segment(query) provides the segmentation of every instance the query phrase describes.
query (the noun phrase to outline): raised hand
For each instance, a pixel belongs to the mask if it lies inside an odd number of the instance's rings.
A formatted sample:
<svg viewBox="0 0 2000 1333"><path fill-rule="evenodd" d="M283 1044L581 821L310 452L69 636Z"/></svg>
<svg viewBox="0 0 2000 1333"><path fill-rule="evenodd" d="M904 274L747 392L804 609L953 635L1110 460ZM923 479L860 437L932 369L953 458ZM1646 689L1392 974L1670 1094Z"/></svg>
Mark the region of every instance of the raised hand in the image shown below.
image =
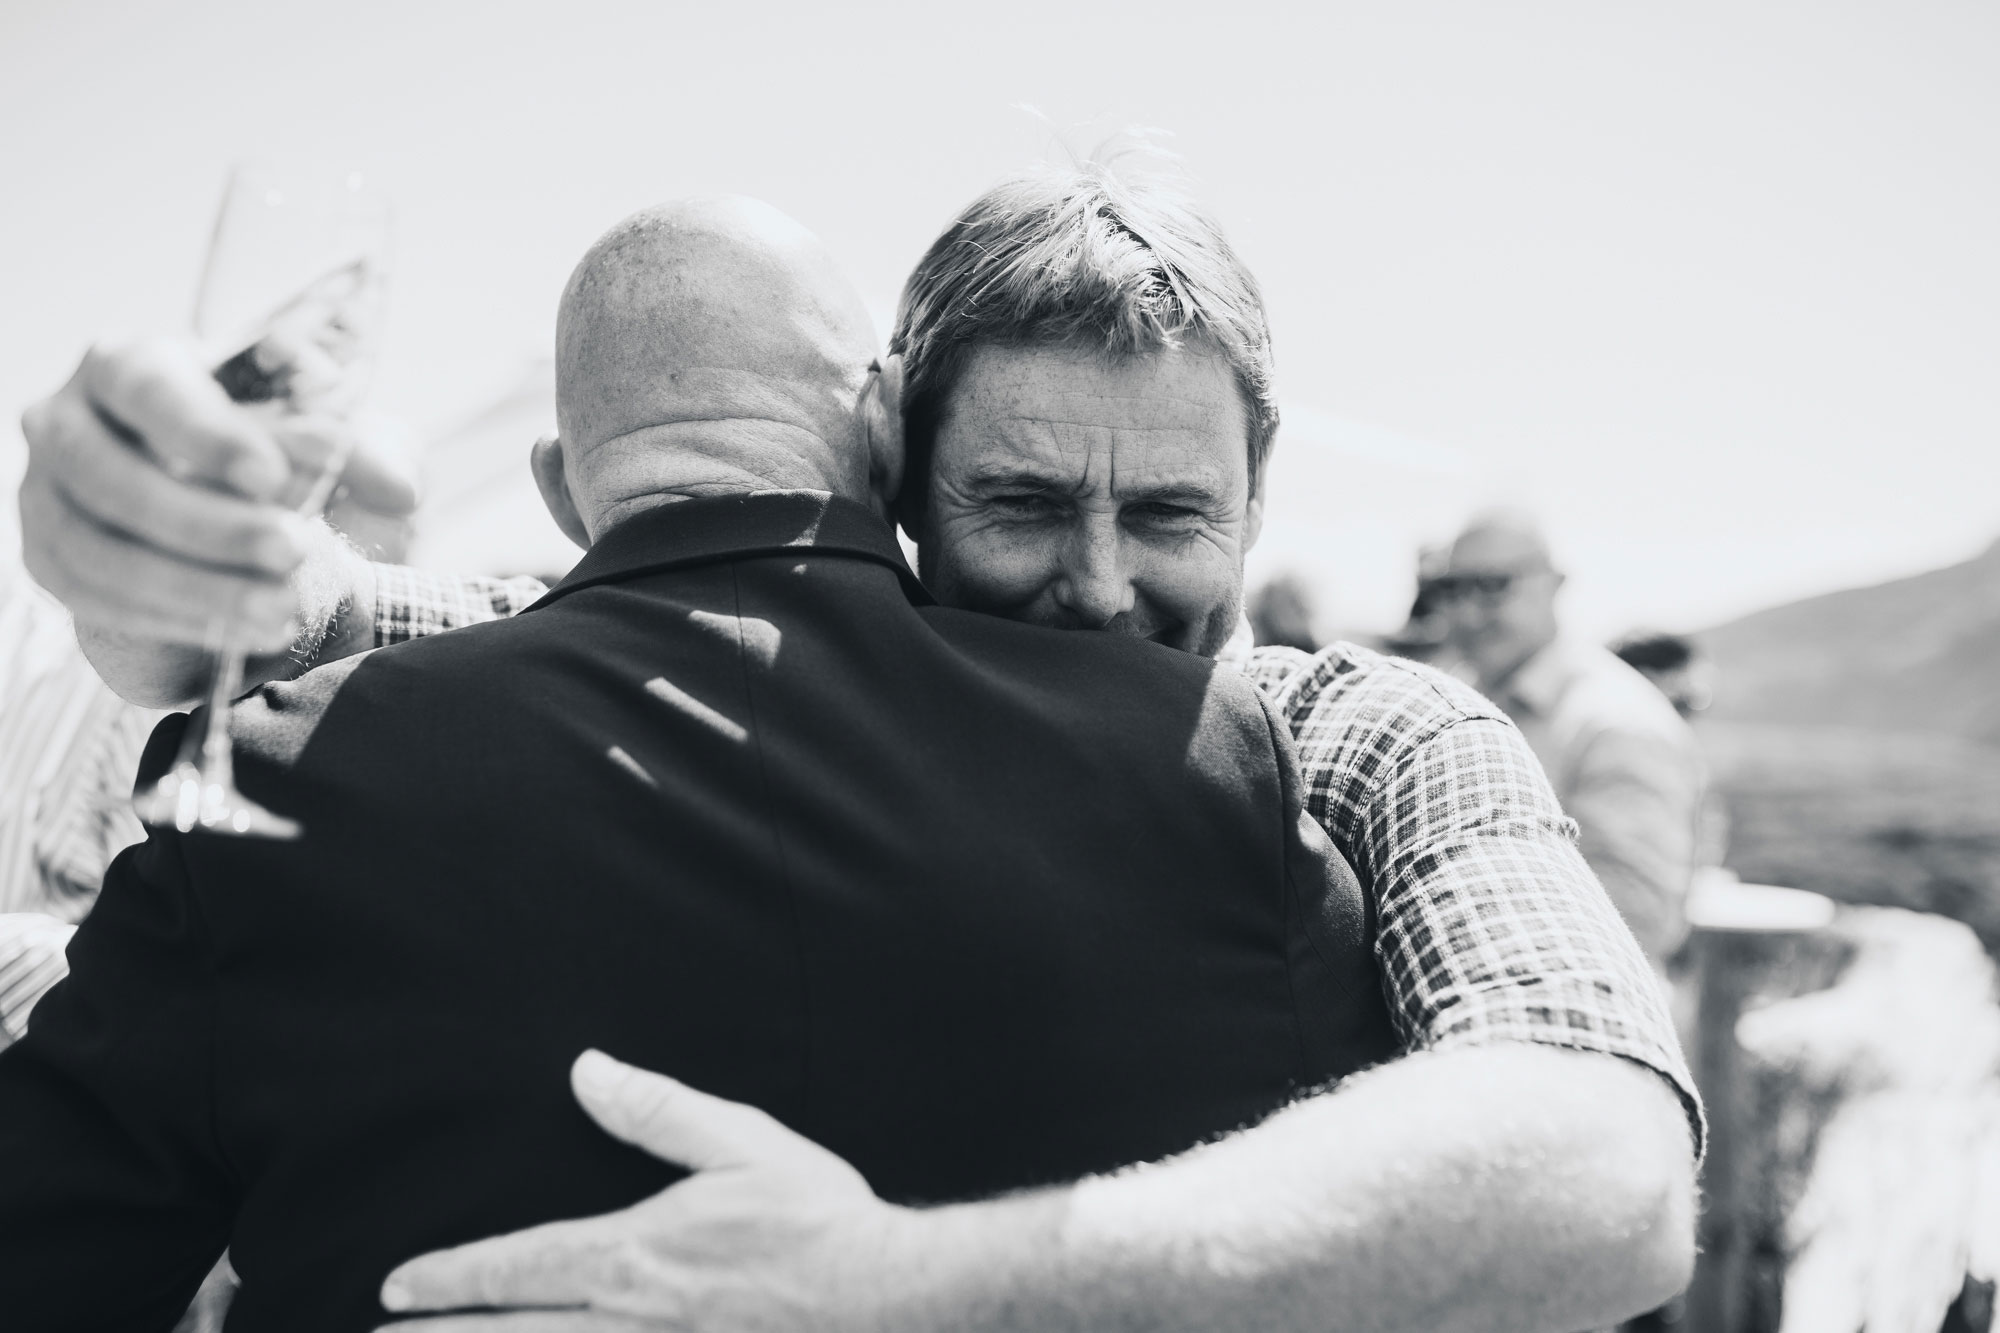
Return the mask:
<svg viewBox="0 0 2000 1333"><path fill-rule="evenodd" d="M91 350L65 387L28 408L21 422L30 452L20 491L23 557L30 574L72 611L90 649L92 631L145 643L198 645L217 616L238 620L256 648L274 652L288 648L315 613L330 614L327 589L343 556L322 524L293 513L283 501L290 476L333 453L336 433L353 427L305 416L277 420L231 403L191 340L158 338ZM377 513L401 517L415 508L417 490L404 469L364 439L342 477L354 503ZM177 688L142 678L130 688L107 672L111 685L143 702L172 702ZM185 664L163 661L155 674L171 674Z"/></svg>

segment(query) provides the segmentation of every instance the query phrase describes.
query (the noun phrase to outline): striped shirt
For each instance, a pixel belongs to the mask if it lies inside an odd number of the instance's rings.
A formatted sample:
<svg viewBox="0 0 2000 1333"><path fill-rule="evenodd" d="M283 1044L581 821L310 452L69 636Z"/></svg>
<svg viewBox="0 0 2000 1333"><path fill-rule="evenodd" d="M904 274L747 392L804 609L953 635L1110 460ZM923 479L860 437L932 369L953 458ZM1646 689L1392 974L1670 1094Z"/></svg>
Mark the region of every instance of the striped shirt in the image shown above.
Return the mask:
<svg viewBox="0 0 2000 1333"><path fill-rule="evenodd" d="M0 562L0 1046L20 1037L35 1002L67 971L63 951L74 924L90 909L111 858L144 835L130 808L131 786L141 752L159 714L124 703L102 684L77 646L68 614L30 582L18 566Z"/></svg>
<svg viewBox="0 0 2000 1333"><path fill-rule="evenodd" d="M1340 642L1312 655L1284 647L1255 648L1240 634L1218 659L1249 674L1288 725L1296 744L1309 810L1350 861L1372 896L1377 916L1375 946L1391 1014L1408 1049L1438 1049L1521 1041L1619 1056L1657 1071L1682 1099L1698 1154L1705 1143L1705 1117L1673 1025L1664 990L1637 942L1578 851L1576 824L1564 814L1532 750L1506 715L1469 686L1426 666ZM376 644L380 646L448 628L516 614L545 591L535 580L468 578L377 566Z"/></svg>

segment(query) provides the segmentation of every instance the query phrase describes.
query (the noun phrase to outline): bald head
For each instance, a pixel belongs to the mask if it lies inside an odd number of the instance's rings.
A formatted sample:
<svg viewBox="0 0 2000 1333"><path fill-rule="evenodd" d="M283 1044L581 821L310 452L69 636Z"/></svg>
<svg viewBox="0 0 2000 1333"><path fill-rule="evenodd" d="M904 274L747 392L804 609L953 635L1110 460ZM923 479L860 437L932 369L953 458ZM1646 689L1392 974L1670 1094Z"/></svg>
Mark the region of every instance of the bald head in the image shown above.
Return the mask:
<svg viewBox="0 0 2000 1333"><path fill-rule="evenodd" d="M1452 544L1447 572L1456 574L1498 572L1539 573L1553 568L1547 539L1537 519L1525 510L1502 509L1484 512L1469 522Z"/></svg>
<svg viewBox="0 0 2000 1333"><path fill-rule="evenodd" d="M1533 516L1518 510L1493 510L1473 518L1453 543L1445 576L1439 581L1453 644L1478 675L1481 688L1495 698L1524 663L1557 637L1555 601L1563 579L1553 566L1545 533Z"/></svg>
<svg viewBox="0 0 2000 1333"><path fill-rule="evenodd" d="M564 478L581 520L592 537L628 511L680 495L777 488L823 489L864 500L868 491L869 443L859 404L875 352L874 328L860 300L816 237L782 213L753 199L721 198L678 202L633 214L596 241L573 272L562 297L557 330L557 404Z"/></svg>

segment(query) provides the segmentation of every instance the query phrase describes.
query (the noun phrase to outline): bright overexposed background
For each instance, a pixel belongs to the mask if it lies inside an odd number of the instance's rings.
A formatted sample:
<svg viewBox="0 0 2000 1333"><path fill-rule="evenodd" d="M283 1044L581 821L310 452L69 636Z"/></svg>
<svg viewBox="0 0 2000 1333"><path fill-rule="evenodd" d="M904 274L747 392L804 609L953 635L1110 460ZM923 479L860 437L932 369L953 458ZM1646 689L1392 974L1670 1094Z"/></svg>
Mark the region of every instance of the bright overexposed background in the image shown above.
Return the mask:
<svg viewBox="0 0 2000 1333"><path fill-rule="evenodd" d="M184 324L217 194L233 158L288 155L359 166L389 188L400 212L395 307L375 402L427 439L451 436L535 380L564 274L594 235L627 210L677 194L724 190L766 197L825 236L886 322L906 270L953 211L1001 175L1128 125L1162 128L1262 282L1273 314L1286 414L1260 571L1297 564L1326 582L1340 624L1386 629L1407 603L1414 550L1484 500L1528 501L1545 513L1571 577L1569 613L1601 634L1643 621L1688 629L1788 597L1963 559L2000 531L2000 7L1979 0L1381 3L678 4L650 0L109 3L3 0L0 18L0 398L10 413L57 383L95 335ZM0 437L1 480L21 450L11 426Z"/></svg>

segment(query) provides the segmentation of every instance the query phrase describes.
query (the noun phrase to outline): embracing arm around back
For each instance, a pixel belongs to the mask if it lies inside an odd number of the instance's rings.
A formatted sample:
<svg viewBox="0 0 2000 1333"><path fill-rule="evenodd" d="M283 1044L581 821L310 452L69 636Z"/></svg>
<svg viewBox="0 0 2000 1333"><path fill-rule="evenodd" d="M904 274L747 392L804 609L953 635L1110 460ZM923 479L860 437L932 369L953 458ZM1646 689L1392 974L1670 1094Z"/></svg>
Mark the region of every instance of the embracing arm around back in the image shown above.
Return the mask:
<svg viewBox="0 0 2000 1333"><path fill-rule="evenodd" d="M575 1066L578 1099L609 1133L695 1171L690 1178L623 1212L548 1225L424 1256L395 1270L382 1292L386 1307L403 1313L491 1305L511 1313L445 1315L394 1326L402 1333L601 1333L678 1330L1028 1333L1121 1329L1211 1333L1216 1330L1571 1333L1654 1308L1684 1285L1692 1262L1692 1153L1676 1096L1652 1074L1613 1057L1516 1045L1412 1056L1297 1104L1255 1127L1162 1163L989 1201L919 1210L884 1204L850 1166L757 1110L588 1053Z"/></svg>
<svg viewBox="0 0 2000 1333"><path fill-rule="evenodd" d="M1573 832L1514 726L1440 675L1364 653L1332 651L1252 668L1296 738L1309 809L1371 886L1386 995L1411 1054L1303 1100L1254 1126L1168 1161L996 1200L914 1211L884 1205L845 1164L762 1114L636 1070L590 1082L594 1056L578 1064L578 1098L611 1133L696 1170L694 1177L624 1212L552 1225L418 1258L397 1271L386 1294L398 1310L567 1304L579 1312L438 1317L410 1333L484 1333L631 1329L1115 1329L1572 1330L1612 1323L1660 1304L1685 1284L1693 1258L1694 1172L1701 1118L1652 970L1576 851Z"/></svg>
<svg viewBox="0 0 2000 1333"><path fill-rule="evenodd" d="M1410 1055L1299 1103L1260 1125L1169 1162L1082 1183L1044 1207L1043 1261L1070 1275L1019 1327L1121 1326L1157 1328L1570 1329L1608 1324L1658 1305L1686 1283L1693 1257L1694 1173L1703 1120L1655 975L1576 848L1576 836L1520 732L1479 695L1431 670L1339 644L1317 655L1260 649L1249 669L1293 734L1311 811L1371 887L1384 989ZM947 1210L933 1221L973 1234L982 1214ZM1008 1307L1039 1287L1023 1276Z"/></svg>
<svg viewBox="0 0 2000 1333"><path fill-rule="evenodd" d="M1480 697L1435 672L1341 645L1313 657L1281 653L1250 667L1296 744L1308 809L1372 887L1383 988L1410 1054L1298 1103L1259 1125L1171 1161L1080 1183L1044 1206L1057 1221L1017 1282L995 1269L996 1327L1299 1328L1386 1329L1571 1329L1612 1323L1660 1304L1686 1284L1693 1258L1694 1178L1702 1116L1656 978L1578 852L1575 835L1519 731ZM982 1214L947 1210L929 1219L949 1233L963 1225L970 1257Z"/></svg>
<svg viewBox="0 0 2000 1333"><path fill-rule="evenodd" d="M939 1211L920 1223L936 1230L935 1304L896 1324L914 1328L938 1322L1006 1330L1107 1328L1421 1330L1572 1330L1609 1324L1662 1303L1686 1283L1693 1258L1693 1158L1681 1106L1655 1075L1616 1058L1517 1044L1407 1057L1289 1109L1250 1130L1168 1162L1082 1183L1055 1194Z"/></svg>

